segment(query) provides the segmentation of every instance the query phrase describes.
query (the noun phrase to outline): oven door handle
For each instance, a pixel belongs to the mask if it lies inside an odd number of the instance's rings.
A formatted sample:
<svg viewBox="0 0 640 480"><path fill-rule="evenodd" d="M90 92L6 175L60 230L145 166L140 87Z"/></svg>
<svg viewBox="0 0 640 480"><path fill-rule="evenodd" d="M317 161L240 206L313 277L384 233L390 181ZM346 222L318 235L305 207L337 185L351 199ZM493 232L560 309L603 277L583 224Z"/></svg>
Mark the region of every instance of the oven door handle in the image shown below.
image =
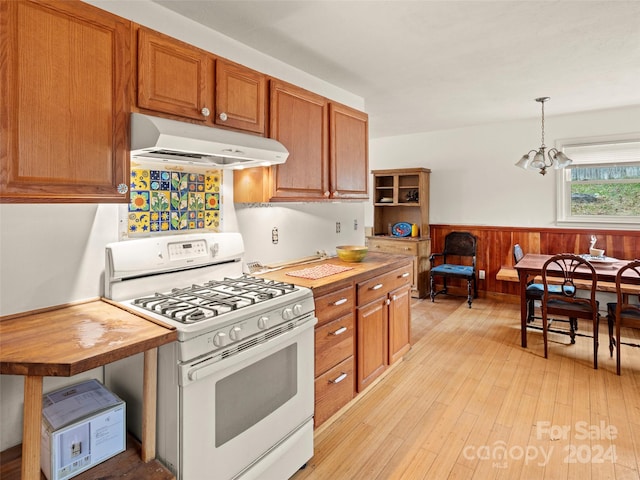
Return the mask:
<svg viewBox="0 0 640 480"><path fill-rule="evenodd" d="M199 380L215 373L229 367L233 363L231 360L239 361L243 359L251 357L255 353L251 352L264 346L275 347L280 344L287 342L309 329L313 329L318 319L313 315L308 318L300 319L301 323L288 332L273 338L264 343L260 343L254 347L249 348L241 352L224 358L214 357L204 361L186 372L187 379L192 382Z"/></svg>
<svg viewBox="0 0 640 480"><path fill-rule="evenodd" d="M218 362L213 362L215 363L210 363L206 365L197 367L189 371L187 375L190 381L194 381L198 381L197 380L205 377L215 372L219 367Z"/></svg>

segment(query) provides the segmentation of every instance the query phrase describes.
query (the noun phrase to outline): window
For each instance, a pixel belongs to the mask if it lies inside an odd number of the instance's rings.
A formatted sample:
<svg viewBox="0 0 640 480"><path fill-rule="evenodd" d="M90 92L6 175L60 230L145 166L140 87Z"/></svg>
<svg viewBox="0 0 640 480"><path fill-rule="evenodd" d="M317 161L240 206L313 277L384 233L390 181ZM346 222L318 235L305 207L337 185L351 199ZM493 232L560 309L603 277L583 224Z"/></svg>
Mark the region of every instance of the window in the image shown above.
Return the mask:
<svg viewBox="0 0 640 480"><path fill-rule="evenodd" d="M558 223L579 223L587 225L600 224L618 225L628 228L635 224L633 228L640 228L640 134L633 137L621 138L613 138L585 141L562 141L558 148L574 161L570 166L559 172L558 179Z"/></svg>

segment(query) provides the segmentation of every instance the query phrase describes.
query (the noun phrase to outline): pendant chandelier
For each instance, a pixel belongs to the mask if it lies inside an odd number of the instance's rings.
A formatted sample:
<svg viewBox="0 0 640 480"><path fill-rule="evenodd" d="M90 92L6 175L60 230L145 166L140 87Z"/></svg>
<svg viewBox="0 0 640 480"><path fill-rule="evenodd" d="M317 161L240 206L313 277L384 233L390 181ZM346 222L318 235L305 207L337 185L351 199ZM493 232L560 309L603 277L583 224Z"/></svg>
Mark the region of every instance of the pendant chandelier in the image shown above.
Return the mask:
<svg viewBox="0 0 640 480"><path fill-rule="evenodd" d="M551 97L539 97L534 100L541 103L542 111L541 134L541 145L538 150L532 150L523 156L515 165L526 170L534 170L539 169L540 175L545 175L547 169L553 166L556 169L561 169L571 164L572 160L568 158L565 154L559 151L555 148L552 148L547 151L544 141L544 103Z"/></svg>

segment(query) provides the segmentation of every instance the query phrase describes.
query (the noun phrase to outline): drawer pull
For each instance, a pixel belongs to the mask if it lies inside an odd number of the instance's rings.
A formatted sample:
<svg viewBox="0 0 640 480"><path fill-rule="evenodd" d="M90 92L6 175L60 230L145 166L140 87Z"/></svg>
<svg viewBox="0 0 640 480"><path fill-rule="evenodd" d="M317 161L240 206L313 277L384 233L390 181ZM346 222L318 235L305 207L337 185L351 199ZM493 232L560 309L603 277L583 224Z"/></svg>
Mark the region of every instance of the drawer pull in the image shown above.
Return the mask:
<svg viewBox="0 0 640 480"><path fill-rule="evenodd" d="M370 290L378 290L383 287L383 284L381 283L379 284L377 284L372 287L370 287Z"/></svg>
<svg viewBox="0 0 640 480"><path fill-rule="evenodd" d="M333 380L329 380L329 384L330 383L336 384L339 383L345 379L348 376L347 373L342 373L342 374L337 377L337 378Z"/></svg>
<svg viewBox="0 0 640 480"><path fill-rule="evenodd" d="M410 274L408 272L404 272L401 276L400 274L400 278L407 278Z"/></svg>
<svg viewBox="0 0 640 480"><path fill-rule="evenodd" d="M330 333L335 336L336 336L341 334L347 331L347 327L344 327L344 326L340 328L333 332Z"/></svg>
<svg viewBox="0 0 640 480"><path fill-rule="evenodd" d="M346 303L347 302L347 298L342 298L333 303L333 306L338 306Z"/></svg>

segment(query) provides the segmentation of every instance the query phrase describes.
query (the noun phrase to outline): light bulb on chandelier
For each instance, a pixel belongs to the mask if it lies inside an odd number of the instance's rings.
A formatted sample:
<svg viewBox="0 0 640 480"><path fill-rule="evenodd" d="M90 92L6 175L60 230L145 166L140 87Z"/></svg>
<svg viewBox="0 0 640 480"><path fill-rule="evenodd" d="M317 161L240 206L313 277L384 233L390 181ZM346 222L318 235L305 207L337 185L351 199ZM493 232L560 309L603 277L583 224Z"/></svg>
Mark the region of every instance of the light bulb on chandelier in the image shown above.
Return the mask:
<svg viewBox="0 0 640 480"><path fill-rule="evenodd" d="M539 97L534 100L541 103L542 111L541 132L541 145L537 150L533 149L523 156L515 165L526 170L532 170L539 169L540 174L545 175L548 168L554 166L555 169L561 169L571 164L572 160L568 158L565 154L559 151L555 147L548 150L544 142L544 103L551 97Z"/></svg>

